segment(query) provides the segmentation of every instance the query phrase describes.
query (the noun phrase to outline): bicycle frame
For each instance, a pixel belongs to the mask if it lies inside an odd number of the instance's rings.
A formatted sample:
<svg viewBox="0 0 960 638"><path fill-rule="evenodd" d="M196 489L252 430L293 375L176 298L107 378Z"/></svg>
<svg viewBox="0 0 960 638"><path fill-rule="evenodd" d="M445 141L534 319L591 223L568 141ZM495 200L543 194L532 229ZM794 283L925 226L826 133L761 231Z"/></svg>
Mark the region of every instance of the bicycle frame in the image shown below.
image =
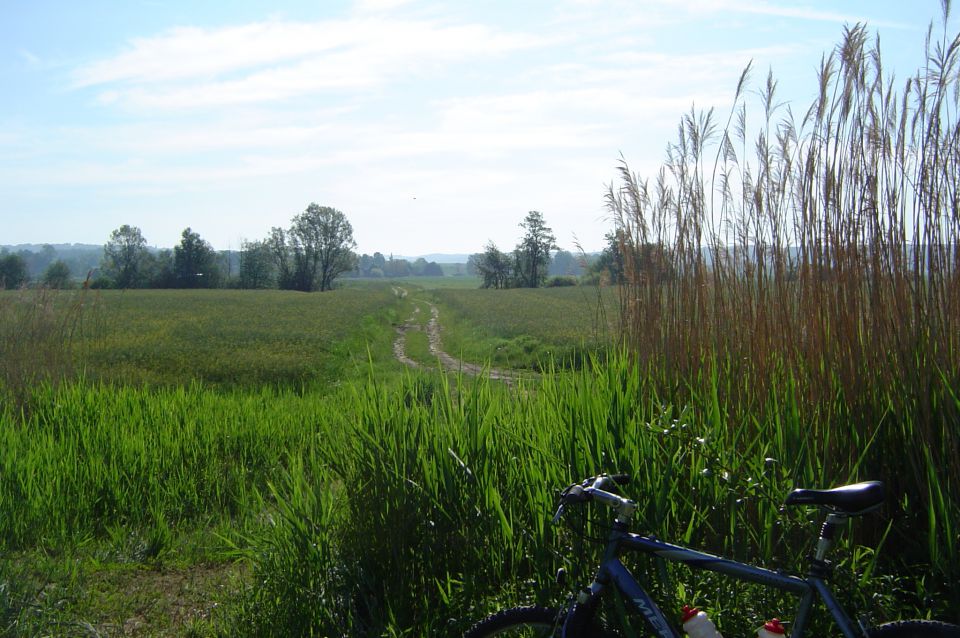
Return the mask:
<svg viewBox="0 0 960 638"><path fill-rule="evenodd" d="M823 579L814 567L806 578L780 573L664 542L652 537L614 531L595 580L572 607L564 626L577 626L577 622L570 622L580 610L592 608L591 602L599 598L611 583L646 621L654 633L662 638L682 638L656 604L619 559L618 554L622 551L635 551L650 554L665 560L684 563L696 568L724 574L738 579L771 587L798 595L800 603L794 618L790 638L799 638L803 636L814 600L819 597L833 617L838 627L846 638L861 638L862 633L857 631L853 623L834 598ZM561 636L569 636L565 628Z"/></svg>

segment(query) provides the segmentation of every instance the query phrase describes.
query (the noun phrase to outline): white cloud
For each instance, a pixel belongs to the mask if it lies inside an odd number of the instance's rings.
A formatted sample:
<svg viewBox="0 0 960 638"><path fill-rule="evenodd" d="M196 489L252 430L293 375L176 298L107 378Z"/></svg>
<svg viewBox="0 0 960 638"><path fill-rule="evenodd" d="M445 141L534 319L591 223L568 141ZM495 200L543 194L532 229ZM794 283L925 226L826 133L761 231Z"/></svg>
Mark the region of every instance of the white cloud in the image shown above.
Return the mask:
<svg viewBox="0 0 960 638"><path fill-rule="evenodd" d="M310 146L328 138L336 129L334 124L304 125L246 125L241 121L194 127L137 125L112 128L110 136L84 135L87 145L114 152L154 155L173 154L193 154L242 149L273 149L278 150Z"/></svg>
<svg viewBox="0 0 960 638"><path fill-rule="evenodd" d="M544 39L530 34L499 32L480 24L449 25L436 22L392 20L374 17L312 23L271 22L217 29L177 28L152 38L134 39L126 52L78 68L73 75L74 88L105 86L98 99L103 104L123 103L129 106L156 109L213 106L274 101L330 90L372 87L468 59L487 59L506 53L543 45Z"/></svg>
<svg viewBox="0 0 960 638"><path fill-rule="evenodd" d="M669 55L651 48L643 35L624 28L622 20L583 23L580 32L551 29L550 35L506 32L485 24L429 20L389 19L379 14L311 23L276 21L209 29L175 28L153 37L131 40L126 51L75 70L75 88L95 88L100 106L149 111L154 120L93 130L80 147L147 158L156 172L123 166L88 167L85 178L112 183L165 175L181 183L296 172L338 164L357 166L400 158L457 157L461 161L488 161L518 154L584 152L598 148L612 160L639 123L661 123L671 128L692 103L704 108L729 105L737 76L749 58L790 54L790 47ZM160 155L192 154L196 163L215 163L213 168L198 168L182 175L178 166L161 166ZM478 69L492 56L516 54L504 68ZM431 94L411 93L409 87L424 75L434 81ZM522 54L533 47L549 51L548 62L528 62ZM356 9L374 11L395 6L389 1L357 4ZM450 92L444 84L456 84L462 72L476 76ZM301 109L320 100L329 107L308 115ZM211 116L196 120L190 111L204 106ZM236 118L239 105L255 116ZM402 111L391 102L406 101ZM371 111L380 113L379 119L369 119ZM667 140L657 140L657 152Z"/></svg>
<svg viewBox="0 0 960 638"><path fill-rule="evenodd" d="M119 82L149 83L209 77L227 72L275 63L332 49L347 44L347 39L336 23L307 24L268 22L214 29L203 29L195 27L177 27L155 37L132 39L126 51L115 56L94 62L78 68L73 74L74 86L83 87Z"/></svg>

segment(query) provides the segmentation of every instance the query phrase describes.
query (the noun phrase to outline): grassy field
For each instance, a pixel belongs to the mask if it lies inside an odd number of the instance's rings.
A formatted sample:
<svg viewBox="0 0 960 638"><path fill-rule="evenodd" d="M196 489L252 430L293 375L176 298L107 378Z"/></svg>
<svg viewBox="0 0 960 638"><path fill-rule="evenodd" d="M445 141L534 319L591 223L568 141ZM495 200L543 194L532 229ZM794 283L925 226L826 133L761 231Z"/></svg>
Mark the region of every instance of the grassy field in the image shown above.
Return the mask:
<svg viewBox="0 0 960 638"><path fill-rule="evenodd" d="M488 362L497 367L540 369L552 361L562 365L580 365L587 355L601 350L618 339L619 302L615 288L581 287L497 290L487 289L436 289L431 294L441 309L444 347L447 352L470 361Z"/></svg>
<svg viewBox="0 0 960 638"><path fill-rule="evenodd" d="M85 346L85 369L90 380L176 385L196 380L219 387L278 385L291 387L326 386L354 375L356 365L366 363L368 345L377 350L377 360L388 361L389 341L383 327L395 322L404 305L387 283L336 290L326 295L312 295L283 291L174 290L97 292L101 326Z"/></svg>
<svg viewBox="0 0 960 638"><path fill-rule="evenodd" d="M475 289L481 286L482 281L479 277L462 275L451 276L451 274L443 277L422 277L413 279L408 281L416 286L428 289Z"/></svg>
<svg viewBox="0 0 960 638"><path fill-rule="evenodd" d="M444 289L448 288L461 289L475 289L480 287L482 283L481 278L475 276L457 275L444 275L446 276L423 277L408 277L392 279L346 279L342 282L345 287L356 287L375 286L384 283L405 288Z"/></svg>
<svg viewBox="0 0 960 638"><path fill-rule="evenodd" d="M282 513L279 490L290 488L283 477L318 462L318 440L327 441L322 456L331 463L357 417L357 398L383 383L382 409L397 410L393 402L447 401L446 380L433 375L405 377L390 350L395 327L419 306L421 326L430 315L423 288L400 290L398 284L367 282L323 295L262 291L206 291L6 292L0 300L9 317L49 337L78 360L63 369L58 387L35 383L22 399L23 411L3 410L0 472L0 537L5 558L0 565L0 616L11 635L30 635L64 626L110 628L167 635L227 631L250 600L243 575L259 565L258 549L273 544L270 520ZM426 365L432 365L424 331L409 333L408 350ZM327 468L313 480L341 483L348 478ZM65 317L75 326L68 332L47 329ZM198 613L177 613L184 599L196 602ZM212 609L231 608L224 621ZM68 380L73 372L84 375L81 383ZM485 395L501 397L501 390L485 390ZM185 582L194 594L182 593Z"/></svg>
<svg viewBox="0 0 960 638"><path fill-rule="evenodd" d="M269 390L156 389L71 385L34 394L30 419L20 423L7 414L0 423L0 513L2 545L0 616L9 635L83 634L82 627L143 625L158 635L265 635L453 635L494 606L559 596L551 577L563 558L555 552L570 541L548 525L557 489L575 479L600 471L627 471L636 477L629 493L642 504L638 528L721 553L781 567L798 568L817 529L807 510L780 511L781 498L795 485L834 484L867 477L887 461L863 439L848 441L864 458L825 465L822 459L836 457L832 433L854 431L842 424L809 422L794 411L787 393L766 399L779 418L759 423L733 405L717 404L710 378L688 404L676 405L646 376L616 358L595 369L558 373L539 380L536 391L465 379L452 393L445 376L408 373L393 381L375 377L325 395ZM870 551L887 532L885 517L852 525L837 555L843 598L885 614L945 613L925 606L953 573L930 572L920 590L910 581L890 577L902 562L919 560L923 548L909 548L909 528L892 528L886 542L901 553ZM750 588L723 589L718 582L681 571L671 572L663 593L676 596L679 586L715 611L724 631L744 634L771 612L793 609L789 602ZM177 616L176 601L191 600L180 585L191 578L197 612Z"/></svg>
<svg viewBox="0 0 960 638"><path fill-rule="evenodd" d="M798 567L816 527L805 510L780 511L781 497L795 485L829 485L897 472L888 441L875 445L877 430L859 428L856 414L835 410L827 421L799 411L789 373L775 381L778 391L733 403L726 374L716 369L688 388L671 387L656 369L640 370L609 349L600 363L545 375L517 386L400 369L389 353L396 317L409 317L425 290L403 296L377 286L328 295L198 292L117 293L100 301L124 320L106 321L114 332L96 336L95 358L136 346L137 335L150 335L155 350L126 384L117 375L31 388L23 412L3 410L0 425L0 629L6 635L91 635L91 630L119 635L454 635L493 607L561 595L551 583L567 538L547 525L557 488L597 471L630 471L638 479L629 492L643 504L639 528L707 549L775 566ZM926 546L908 541L924 525L923 516L857 525L837 553L845 600L870 605L880 615L945 614L950 595L956 574L951 562L940 563L918 584L895 575L907 565L930 564ZM335 304L342 312L321 352L336 359L313 368L351 371L340 384L297 376L300 367L280 363L277 382L264 384L236 344L313 343L316 320L309 316L273 329L268 319L278 308L323 317L325 304ZM498 335L525 319L510 306L553 309L552 316L585 321L573 308L590 309L584 291L456 291L476 328ZM773 609L792 610L792 604L754 589L733 589L682 571L670 572L662 593L691 592L721 619L723 631L747 632ZM205 378L205 369L175 355L192 347L236 368L239 378ZM250 339L215 324L235 319L238 308L259 331ZM568 333L557 322L540 332L544 340ZM452 310L444 292L436 297L444 313ZM426 343L411 346L422 357Z"/></svg>

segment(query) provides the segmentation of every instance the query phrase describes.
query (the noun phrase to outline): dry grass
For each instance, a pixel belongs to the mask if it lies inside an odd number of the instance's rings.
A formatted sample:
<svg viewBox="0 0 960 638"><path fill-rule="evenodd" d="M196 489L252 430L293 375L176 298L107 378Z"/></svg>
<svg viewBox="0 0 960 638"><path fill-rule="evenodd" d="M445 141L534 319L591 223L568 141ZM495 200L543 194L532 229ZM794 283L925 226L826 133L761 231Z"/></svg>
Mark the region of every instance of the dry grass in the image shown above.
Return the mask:
<svg viewBox="0 0 960 638"><path fill-rule="evenodd" d="M23 289L16 291L0 291L0 397L4 397L18 408L22 407L34 386L41 382L58 382L74 373L79 336L90 335L98 323L98 297L85 286L82 290L74 292L55 291L47 288Z"/></svg>
<svg viewBox="0 0 960 638"><path fill-rule="evenodd" d="M717 121L713 112L686 114L655 183L642 180L622 164L619 183L608 190L608 205L617 223L626 264L623 327L638 357L676 388L716 373L722 402L750 411L787 386L802 413L831 426L858 429L856 440L876 441L871 467L901 492L927 505L932 513L925 523L933 557L956 560L960 506L954 497L960 484L960 468L960 404L956 390L960 385L960 94L958 67L960 37L926 35L926 64L898 88L883 68L879 42L860 25L846 29L841 44L820 63L818 98L800 118L778 101L776 80L770 74L760 92L760 124L748 119L748 66L737 87L735 106L725 124ZM830 461L857 473L863 453L839 435ZM950 3L944 3L944 26Z"/></svg>

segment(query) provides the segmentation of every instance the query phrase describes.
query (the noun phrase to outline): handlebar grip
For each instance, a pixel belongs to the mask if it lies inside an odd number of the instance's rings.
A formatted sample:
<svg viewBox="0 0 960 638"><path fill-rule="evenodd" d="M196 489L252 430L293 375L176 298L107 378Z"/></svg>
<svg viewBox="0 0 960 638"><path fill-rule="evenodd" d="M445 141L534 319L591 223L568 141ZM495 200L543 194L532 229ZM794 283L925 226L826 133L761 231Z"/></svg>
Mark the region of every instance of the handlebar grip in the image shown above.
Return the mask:
<svg viewBox="0 0 960 638"><path fill-rule="evenodd" d="M610 475L604 474L592 479L591 487L608 491L619 492L618 487L626 485L630 482L630 476L626 474L620 474Z"/></svg>
<svg viewBox="0 0 960 638"><path fill-rule="evenodd" d="M590 494L582 487L578 485L574 485L569 488L562 497L563 503L582 503L590 500Z"/></svg>

